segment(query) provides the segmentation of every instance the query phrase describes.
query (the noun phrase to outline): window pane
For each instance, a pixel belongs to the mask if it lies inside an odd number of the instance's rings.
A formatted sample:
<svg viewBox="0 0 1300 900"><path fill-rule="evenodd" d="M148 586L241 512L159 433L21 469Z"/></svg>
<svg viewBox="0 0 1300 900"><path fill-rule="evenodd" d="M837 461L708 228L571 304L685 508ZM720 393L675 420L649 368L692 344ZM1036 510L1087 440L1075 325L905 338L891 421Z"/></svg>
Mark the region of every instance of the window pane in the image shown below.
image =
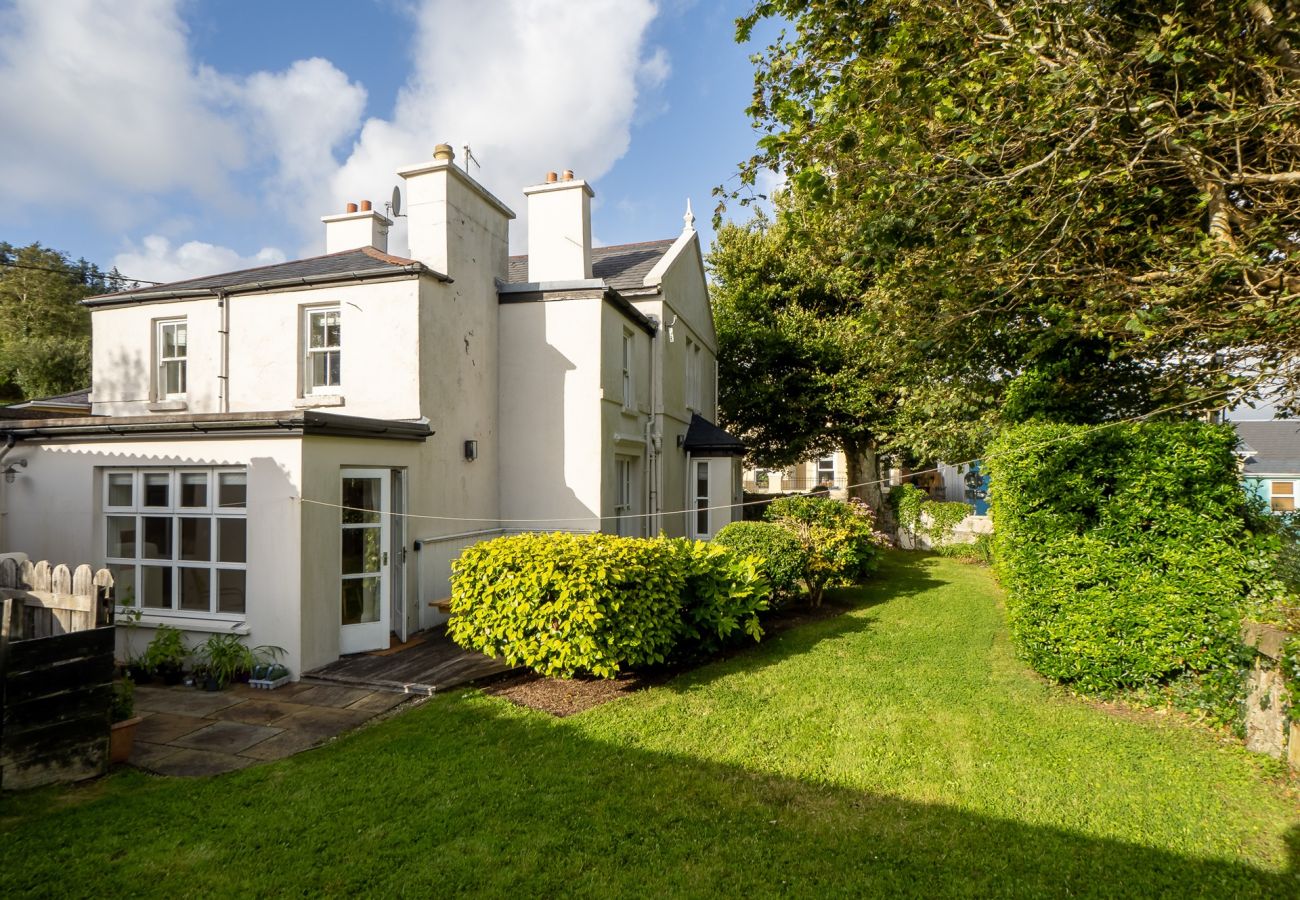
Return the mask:
<svg viewBox="0 0 1300 900"><path fill-rule="evenodd" d="M175 326L172 324L163 324L160 328L161 347L160 352L161 357L168 358L176 356Z"/></svg>
<svg viewBox="0 0 1300 900"><path fill-rule="evenodd" d="M345 507L342 511L342 523L347 524L370 523L376 524L380 522L381 498L381 481L376 478L359 478L343 477L342 482L342 498L341 505Z"/></svg>
<svg viewBox="0 0 1300 900"><path fill-rule="evenodd" d="M211 559L211 534L212 520L208 518L195 518L187 517L180 519L180 559L190 561L207 561ZM244 520L237 520L242 525Z"/></svg>
<svg viewBox="0 0 1300 900"><path fill-rule="evenodd" d="M325 332L324 313L320 312L309 313L309 348L319 348L325 346Z"/></svg>
<svg viewBox="0 0 1300 900"><path fill-rule="evenodd" d="M106 521L107 527L106 557L129 559L136 557L136 518L132 516L109 516Z"/></svg>
<svg viewBox="0 0 1300 900"><path fill-rule="evenodd" d="M241 472L218 473L218 502L221 508L225 509L234 508L243 508L246 504L246 474Z"/></svg>
<svg viewBox="0 0 1300 900"><path fill-rule="evenodd" d="M211 610L210 584L211 571L205 568L192 568L178 567L180 586L180 609L207 612Z"/></svg>
<svg viewBox="0 0 1300 900"><path fill-rule="evenodd" d="M182 357L187 356L187 323L178 323L173 326L174 343L174 347L172 355Z"/></svg>
<svg viewBox="0 0 1300 900"><path fill-rule="evenodd" d="M188 472L180 474L180 506L190 508L201 508L207 506L208 488L208 474L203 472Z"/></svg>
<svg viewBox="0 0 1300 900"><path fill-rule="evenodd" d="M172 567L146 566L141 566L140 598L142 606L149 608L172 608L172 594L173 572Z"/></svg>
<svg viewBox="0 0 1300 900"><path fill-rule="evenodd" d="M227 613L244 613L246 608L246 572L234 570L218 570L218 612Z"/></svg>
<svg viewBox="0 0 1300 900"><path fill-rule="evenodd" d="M172 517L145 516L141 518L142 526L142 557L148 559L172 559Z"/></svg>
<svg viewBox="0 0 1300 900"><path fill-rule="evenodd" d="M374 622L379 620L380 577L357 579L348 579L341 582L341 618L343 624L357 624L365 622Z"/></svg>
<svg viewBox="0 0 1300 900"><path fill-rule="evenodd" d="M147 507L167 508L169 505L170 475L166 473L155 472L153 473L145 473L143 477L143 505Z"/></svg>
<svg viewBox="0 0 1300 900"><path fill-rule="evenodd" d="M312 354L312 371L311 382L313 387L327 386L328 382L328 362L327 358L328 354L324 352L321 352Z"/></svg>
<svg viewBox="0 0 1300 900"><path fill-rule="evenodd" d="M239 563L246 562L246 538L247 524L244 518L218 518L218 561L222 562Z"/></svg>
<svg viewBox="0 0 1300 900"><path fill-rule="evenodd" d="M361 527L363 528L346 528L341 531L342 574L347 575L351 574L376 573L380 571L380 528Z"/></svg>
<svg viewBox="0 0 1300 900"><path fill-rule="evenodd" d="M1273 497L1271 503L1272 510L1276 512L1295 512L1295 499L1292 497L1284 496L1282 497Z"/></svg>
<svg viewBox="0 0 1300 900"><path fill-rule="evenodd" d="M696 530L698 534L709 534L709 521L708 500L701 499L697 501L697 517Z"/></svg>
<svg viewBox="0 0 1300 900"><path fill-rule="evenodd" d="M328 370L324 384L327 386L339 386L341 383L341 352L336 350L323 355L327 357Z"/></svg>
<svg viewBox="0 0 1300 900"><path fill-rule="evenodd" d="M108 568L114 579L114 597L117 604L125 606L134 606L136 602L135 577L135 565L116 565L110 564Z"/></svg>
<svg viewBox="0 0 1300 900"><path fill-rule="evenodd" d="M122 472L124 473L109 473L108 478L108 505L114 507L132 507L134 502L133 497L133 487L134 477L132 473Z"/></svg>
<svg viewBox="0 0 1300 900"><path fill-rule="evenodd" d="M324 313L325 346L334 347L339 347L341 344L341 313L337 310Z"/></svg>

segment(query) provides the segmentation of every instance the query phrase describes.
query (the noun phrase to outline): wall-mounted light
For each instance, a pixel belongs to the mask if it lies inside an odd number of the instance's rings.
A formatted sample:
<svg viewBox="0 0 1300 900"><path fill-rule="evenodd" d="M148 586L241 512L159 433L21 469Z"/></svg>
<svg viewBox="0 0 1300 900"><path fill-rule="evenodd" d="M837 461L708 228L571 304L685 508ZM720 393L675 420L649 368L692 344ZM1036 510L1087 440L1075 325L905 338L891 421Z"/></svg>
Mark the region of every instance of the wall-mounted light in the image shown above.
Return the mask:
<svg viewBox="0 0 1300 900"><path fill-rule="evenodd" d="M2 471L3 476L6 483L12 484L15 480L19 468L26 468L28 461L25 459L20 459L4 467Z"/></svg>
<svg viewBox="0 0 1300 900"><path fill-rule="evenodd" d="M464 443L464 459L467 461L473 461L477 459L478 455L478 444L477 440L466 440Z"/></svg>

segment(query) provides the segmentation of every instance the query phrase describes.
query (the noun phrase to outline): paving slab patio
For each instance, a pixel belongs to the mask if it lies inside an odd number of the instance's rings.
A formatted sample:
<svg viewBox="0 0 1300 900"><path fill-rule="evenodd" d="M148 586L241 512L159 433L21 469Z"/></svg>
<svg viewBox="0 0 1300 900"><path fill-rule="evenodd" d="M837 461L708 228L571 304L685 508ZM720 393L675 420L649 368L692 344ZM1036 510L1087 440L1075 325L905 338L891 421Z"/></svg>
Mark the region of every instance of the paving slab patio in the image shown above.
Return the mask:
<svg viewBox="0 0 1300 900"><path fill-rule="evenodd" d="M318 745L408 701L411 695L354 688L295 683L270 692L237 685L222 692L208 692L185 686L141 685L136 690L137 715L142 715L130 761L133 766L161 775L202 776L219 774L286 757Z"/></svg>

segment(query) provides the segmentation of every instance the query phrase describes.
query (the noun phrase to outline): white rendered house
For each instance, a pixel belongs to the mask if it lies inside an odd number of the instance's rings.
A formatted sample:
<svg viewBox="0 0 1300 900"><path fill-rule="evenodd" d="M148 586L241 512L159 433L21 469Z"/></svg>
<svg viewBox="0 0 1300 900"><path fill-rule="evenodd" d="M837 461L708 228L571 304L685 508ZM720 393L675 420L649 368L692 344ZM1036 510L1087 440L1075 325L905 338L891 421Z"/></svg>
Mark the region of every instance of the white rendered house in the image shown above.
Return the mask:
<svg viewBox="0 0 1300 900"><path fill-rule="evenodd" d="M364 204L325 218L327 255L94 298L92 416L0 421L13 483L0 484L0 547L39 559L107 565L115 573L119 604L141 610L138 643L162 622L183 628L193 644L213 632L245 633L249 644L281 646L295 675L350 653L382 648L445 619L431 603L448 595L449 562L467 545L503 532L558 529L709 537L739 513L741 445L716 427L716 347L699 242L691 214L675 239L614 247L591 247L590 186L570 173L526 190L530 225L528 256L508 257L509 208L456 165L450 148L440 144L432 160L402 169L410 248L406 258L387 253L388 219Z"/></svg>

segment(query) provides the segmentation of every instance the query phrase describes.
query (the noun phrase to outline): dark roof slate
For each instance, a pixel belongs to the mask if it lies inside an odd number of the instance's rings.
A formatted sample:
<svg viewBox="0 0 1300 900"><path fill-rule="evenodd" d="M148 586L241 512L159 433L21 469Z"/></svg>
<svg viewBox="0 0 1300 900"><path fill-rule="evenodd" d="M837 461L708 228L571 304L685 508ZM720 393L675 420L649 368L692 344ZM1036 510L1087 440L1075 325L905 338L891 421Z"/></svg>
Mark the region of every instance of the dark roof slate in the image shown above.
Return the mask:
<svg viewBox="0 0 1300 900"><path fill-rule="evenodd" d="M417 261L381 252L372 247L364 247L299 260L201 277L111 294L99 295L86 299L85 305L109 304L127 299L165 298L181 292L222 288L299 278L313 278L332 275L343 275L351 272L391 268L396 272L409 267L422 265Z"/></svg>
<svg viewBox="0 0 1300 900"><path fill-rule="evenodd" d="M89 407L91 403L90 398L91 387L49 397L37 398L26 401L20 405L46 405L69 406L84 406Z"/></svg>
<svg viewBox="0 0 1300 900"><path fill-rule="evenodd" d="M745 448L743 443L720 427L694 412L682 445L685 450L692 453L705 452L723 453L733 455L743 455Z"/></svg>
<svg viewBox="0 0 1300 900"><path fill-rule="evenodd" d="M676 239L665 239L638 243L592 248L593 278L604 280L608 286L617 290L629 290L642 287L646 276L673 245ZM508 283L527 283L527 255L511 256L509 260Z"/></svg>
<svg viewBox="0 0 1300 900"><path fill-rule="evenodd" d="M1273 421L1238 422L1234 424L1243 446L1238 449L1246 453L1244 470L1246 474L1291 474L1300 475L1300 420L1272 420Z"/></svg>

